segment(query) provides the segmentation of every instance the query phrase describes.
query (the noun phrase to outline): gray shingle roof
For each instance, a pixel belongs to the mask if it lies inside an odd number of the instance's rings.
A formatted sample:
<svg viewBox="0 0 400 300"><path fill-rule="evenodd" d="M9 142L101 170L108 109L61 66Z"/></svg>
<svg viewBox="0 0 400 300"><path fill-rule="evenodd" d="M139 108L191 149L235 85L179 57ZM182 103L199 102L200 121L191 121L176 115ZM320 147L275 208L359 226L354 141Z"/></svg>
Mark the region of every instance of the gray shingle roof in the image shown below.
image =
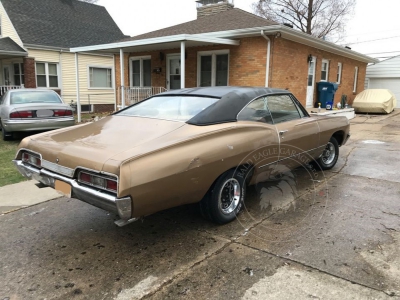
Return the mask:
<svg viewBox="0 0 400 300"><path fill-rule="evenodd" d="M124 38L124 35L104 7L75 0L1 0L2 3L15 28L24 44L30 44L66 48L113 42Z"/></svg>
<svg viewBox="0 0 400 300"><path fill-rule="evenodd" d="M12 52L21 52L26 53L26 51L16 43L9 37L3 37L5 38L0 38L0 53L1 51Z"/></svg>
<svg viewBox="0 0 400 300"><path fill-rule="evenodd" d="M277 23L255 15L240 9L235 8L214 15L203 17L195 20L170 27L147 33L130 38L124 39L126 41L160 37L181 34L195 34L213 32L230 30L248 28L276 25Z"/></svg>

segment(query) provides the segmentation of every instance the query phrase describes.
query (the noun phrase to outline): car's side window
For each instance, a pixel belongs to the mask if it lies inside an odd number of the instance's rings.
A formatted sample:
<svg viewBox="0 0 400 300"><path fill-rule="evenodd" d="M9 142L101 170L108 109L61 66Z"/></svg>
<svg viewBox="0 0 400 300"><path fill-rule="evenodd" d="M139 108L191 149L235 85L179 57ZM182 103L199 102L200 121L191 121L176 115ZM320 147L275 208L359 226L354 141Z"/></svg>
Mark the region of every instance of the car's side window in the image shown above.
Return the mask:
<svg viewBox="0 0 400 300"><path fill-rule="evenodd" d="M304 108L294 96L292 95L291 97L297 108L300 114L301 118L309 117L308 113L307 112Z"/></svg>
<svg viewBox="0 0 400 300"><path fill-rule="evenodd" d="M238 117L238 121L242 120L243 121L250 121L261 122L271 124L273 124L270 111L268 109L266 99L265 97L262 97L255 100L250 103L239 113Z"/></svg>
<svg viewBox="0 0 400 300"><path fill-rule="evenodd" d="M272 116L273 122L276 124L301 118L301 117L297 108L290 96L291 95L272 95L267 97L267 104Z"/></svg>

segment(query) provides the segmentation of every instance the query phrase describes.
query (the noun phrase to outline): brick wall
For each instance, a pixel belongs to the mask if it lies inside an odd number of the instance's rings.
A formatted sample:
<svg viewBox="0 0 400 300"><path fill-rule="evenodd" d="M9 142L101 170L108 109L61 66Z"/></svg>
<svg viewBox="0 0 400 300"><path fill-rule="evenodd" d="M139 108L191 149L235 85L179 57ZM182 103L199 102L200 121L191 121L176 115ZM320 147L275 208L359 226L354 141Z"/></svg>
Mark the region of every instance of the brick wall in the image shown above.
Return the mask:
<svg viewBox="0 0 400 300"><path fill-rule="evenodd" d="M335 103L339 102L343 94L347 95L348 101L351 104L354 99L356 94L360 92L364 89L364 84L367 64L362 62L347 58L321 50L297 43L281 38L274 38L272 46L272 71L270 75L270 86L278 88L288 89L296 96L303 105L305 105L306 99L308 72L308 65L307 58L310 54L316 57L316 64L315 81L318 82L321 80L321 71L322 59L329 59L329 64L328 81L332 82L336 82L337 78L337 73L338 63L342 62L342 77L341 82L335 96ZM356 93L353 93L354 75L356 65L359 68ZM314 91L314 102L317 102L317 84L315 84Z"/></svg>
<svg viewBox="0 0 400 300"><path fill-rule="evenodd" d="M35 64L35 59L30 57L26 57L23 59L24 67L24 84L25 88L36 88L36 83Z"/></svg>
<svg viewBox="0 0 400 300"><path fill-rule="evenodd" d="M248 85L259 86L265 86L266 51L267 41L260 36L255 38L242 38L240 46L218 45L211 46L193 47L186 49L186 66L185 70L186 76L185 87L197 87L197 55L199 51L230 50L229 65L229 85L233 85L244 86ZM128 67L130 57L143 56L151 56L151 66L152 70L156 68L162 68L161 74L152 73L152 85L157 86L166 87L167 54L176 54L180 55L180 49L168 49L148 52L130 53L125 53L124 57L125 61L125 86L130 86ZM116 55L116 85L118 88L121 84L120 75L120 60L119 55ZM160 51L164 54L164 60L160 59Z"/></svg>
<svg viewBox="0 0 400 300"><path fill-rule="evenodd" d="M280 38L271 37L271 56L269 82L270 87L289 89L299 100L304 106L306 102L308 67L307 58L309 54L317 57L315 82L319 82L321 78L321 59L328 59L330 63L328 80L336 82L338 61L342 63L342 80L335 97L335 102L339 102L342 94L347 94L350 105L356 94L362 91L365 78L367 64L304 45ZM197 87L197 55L199 51L224 50L230 50L229 65L229 86L265 86L267 42L264 38L260 37L242 38L239 46L218 45L186 48L186 78L185 87ZM180 49L171 49L147 52L133 53L125 53L125 86L129 86L129 58L137 56L151 56L151 69L162 68L161 74L152 73L152 86L166 87L166 66L168 54L180 54ZM120 64L119 55L116 55L116 85L120 87ZM357 92L353 94L354 74L355 65L359 67L357 88ZM317 85L315 83L314 103L317 99ZM164 60L160 56L161 51L164 55Z"/></svg>

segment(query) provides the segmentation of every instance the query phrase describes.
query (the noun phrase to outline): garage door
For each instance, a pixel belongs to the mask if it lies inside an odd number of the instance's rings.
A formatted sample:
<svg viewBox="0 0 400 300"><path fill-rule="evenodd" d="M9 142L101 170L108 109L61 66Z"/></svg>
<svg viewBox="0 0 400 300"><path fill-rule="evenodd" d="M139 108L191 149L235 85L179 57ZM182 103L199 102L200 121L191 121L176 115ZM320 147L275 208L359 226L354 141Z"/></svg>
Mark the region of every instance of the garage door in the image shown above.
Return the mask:
<svg viewBox="0 0 400 300"><path fill-rule="evenodd" d="M400 78L370 78L369 81L369 88L372 89L389 89L395 95L397 102L397 108L400 108Z"/></svg>

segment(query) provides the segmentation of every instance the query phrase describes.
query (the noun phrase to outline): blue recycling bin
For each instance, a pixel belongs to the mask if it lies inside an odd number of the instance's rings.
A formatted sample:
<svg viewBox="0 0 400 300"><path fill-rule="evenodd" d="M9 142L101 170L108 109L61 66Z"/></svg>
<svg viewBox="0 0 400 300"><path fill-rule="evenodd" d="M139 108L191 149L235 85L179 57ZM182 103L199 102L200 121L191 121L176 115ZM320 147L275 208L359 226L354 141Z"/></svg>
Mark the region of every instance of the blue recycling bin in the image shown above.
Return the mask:
<svg viewBox="0 0 400 300"><path fill-rule="evenodd" d="M331 82L319 82L317 83L318 93L318 102L321 103L321 108L327 108L327 103L331 104L330 110L332 108L334 101L334 97L336 92L338 88L338 84ZM315 106L318 107L318 105Z"/></svg>

